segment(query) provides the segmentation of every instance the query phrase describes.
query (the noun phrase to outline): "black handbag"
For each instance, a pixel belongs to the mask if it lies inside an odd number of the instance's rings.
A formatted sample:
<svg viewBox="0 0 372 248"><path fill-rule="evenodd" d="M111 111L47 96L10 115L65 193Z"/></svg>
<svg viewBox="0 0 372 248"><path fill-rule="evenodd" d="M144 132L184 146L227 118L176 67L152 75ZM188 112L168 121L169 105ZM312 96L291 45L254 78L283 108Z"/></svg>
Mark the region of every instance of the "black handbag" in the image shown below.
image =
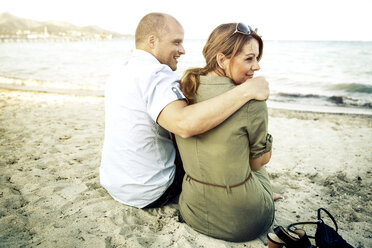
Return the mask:
<svg viewBox="0 0 372 248"><path fill-rule="evenodd" d="M309 238L315 238L316 246L320 248L354 248L344 240L338 233L338 227L336 222L334 218L327 210L323 208L319 208L318 211L317 222L299 222L288 225L288 230L294 234L297 225L304 225L311 224L316 225L315 237L308 235ZM332 221L335 227L335 229L325 223L321 216L321 211L324 211L329 217Z"/></svg>

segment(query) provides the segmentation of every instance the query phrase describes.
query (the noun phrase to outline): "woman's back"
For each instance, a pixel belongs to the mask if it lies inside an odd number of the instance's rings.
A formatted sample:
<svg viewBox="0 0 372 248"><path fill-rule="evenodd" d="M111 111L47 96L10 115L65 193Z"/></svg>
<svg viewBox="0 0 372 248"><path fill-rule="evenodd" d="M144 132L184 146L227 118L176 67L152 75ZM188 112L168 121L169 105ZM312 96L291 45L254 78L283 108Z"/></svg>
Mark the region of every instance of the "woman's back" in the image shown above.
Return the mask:
<svg viewBox="0 0 372 248"><path fill-rule="evenodd" d="M274 216L274 207L271 188L268 176L264 168L256 172L251 171L249 162L250 156L257 157L271 149L271 140L267 132L267 109L265 101L251 101L217 127L203 134L186 139L177 137L177 142L181 155L186 173L179 202L181 214L185 221L196 230L207 235L222 239L234 241L244 241L256 238L271 226ZM196 102L206 100L229 90L235 86L231 80L225 77L209 76L200 76L200 84L196 96Z"/></svg>

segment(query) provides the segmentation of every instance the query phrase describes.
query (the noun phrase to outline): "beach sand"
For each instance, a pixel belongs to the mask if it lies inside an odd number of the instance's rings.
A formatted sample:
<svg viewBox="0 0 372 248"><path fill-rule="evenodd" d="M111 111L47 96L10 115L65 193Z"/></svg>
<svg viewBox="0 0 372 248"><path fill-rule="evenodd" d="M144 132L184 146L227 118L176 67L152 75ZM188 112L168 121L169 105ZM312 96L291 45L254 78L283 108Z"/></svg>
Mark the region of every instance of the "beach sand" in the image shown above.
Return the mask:
<svg viewBox="0 0 372 248"><path fill-rule="evenodd" d="M214 239L198 233L185 224L178 221L178 205L173 204L157 209L141 210L118 203L99 185L99 166L104 133L104 98L96 96L77 96L64 94L31 92L0 89L0 247L214 247L266 247L260 239L249 242L235 243ZM372 208L371 204L372 150L372 116L317 113L270 109L269 131L274 137L273 156L267 167L272 180L274 191L284 195L284 199L276 202L276 223L285 226L293 222L315 220L318 207L329 209L337 221L340 234L355 247L372 247Z"/></svg>

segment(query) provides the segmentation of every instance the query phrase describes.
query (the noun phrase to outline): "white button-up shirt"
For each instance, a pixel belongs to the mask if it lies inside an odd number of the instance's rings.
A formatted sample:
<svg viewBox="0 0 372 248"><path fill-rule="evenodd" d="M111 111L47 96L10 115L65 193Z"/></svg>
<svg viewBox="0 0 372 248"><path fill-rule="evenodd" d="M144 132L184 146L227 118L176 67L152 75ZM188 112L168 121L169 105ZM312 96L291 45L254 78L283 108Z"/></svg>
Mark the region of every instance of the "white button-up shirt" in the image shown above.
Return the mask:
<svg viewBox="0 0 372 248"><path fill-rule="evenodd" d="M114 199L122 203L140 208L144 207L158 199L165 191L173 181L175 170L174 160L175 152L171 138L170 133L156 123L158 116L165 106L173 101L185 98L179 88L179 77L166 65L160 64L156 58L149 53L141 50L135 50L130 60L121 65L110 77L105 87L105 134L100 171L100 181L102 185L111 195Z"/></svg>

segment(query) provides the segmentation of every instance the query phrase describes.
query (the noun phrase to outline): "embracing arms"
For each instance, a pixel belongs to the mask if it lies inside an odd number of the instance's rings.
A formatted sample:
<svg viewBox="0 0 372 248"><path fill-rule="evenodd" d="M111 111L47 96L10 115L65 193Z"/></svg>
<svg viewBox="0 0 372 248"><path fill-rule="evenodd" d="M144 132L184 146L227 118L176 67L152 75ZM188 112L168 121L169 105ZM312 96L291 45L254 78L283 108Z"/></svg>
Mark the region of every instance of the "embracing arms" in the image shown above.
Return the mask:
<svg viewBox="0 0 372 248"><path fill-rule="evenodd" d="M162 127L173 133L185 138L205 132L215 127L221 123L234 113L247 102L252 99L261 100L266 100L269 95L268 83L264 77L255 77L225 93L205 101L190 105L189 105L183 100L179 100L169 103L162 111L159 115L157 121Z"/></svg>

